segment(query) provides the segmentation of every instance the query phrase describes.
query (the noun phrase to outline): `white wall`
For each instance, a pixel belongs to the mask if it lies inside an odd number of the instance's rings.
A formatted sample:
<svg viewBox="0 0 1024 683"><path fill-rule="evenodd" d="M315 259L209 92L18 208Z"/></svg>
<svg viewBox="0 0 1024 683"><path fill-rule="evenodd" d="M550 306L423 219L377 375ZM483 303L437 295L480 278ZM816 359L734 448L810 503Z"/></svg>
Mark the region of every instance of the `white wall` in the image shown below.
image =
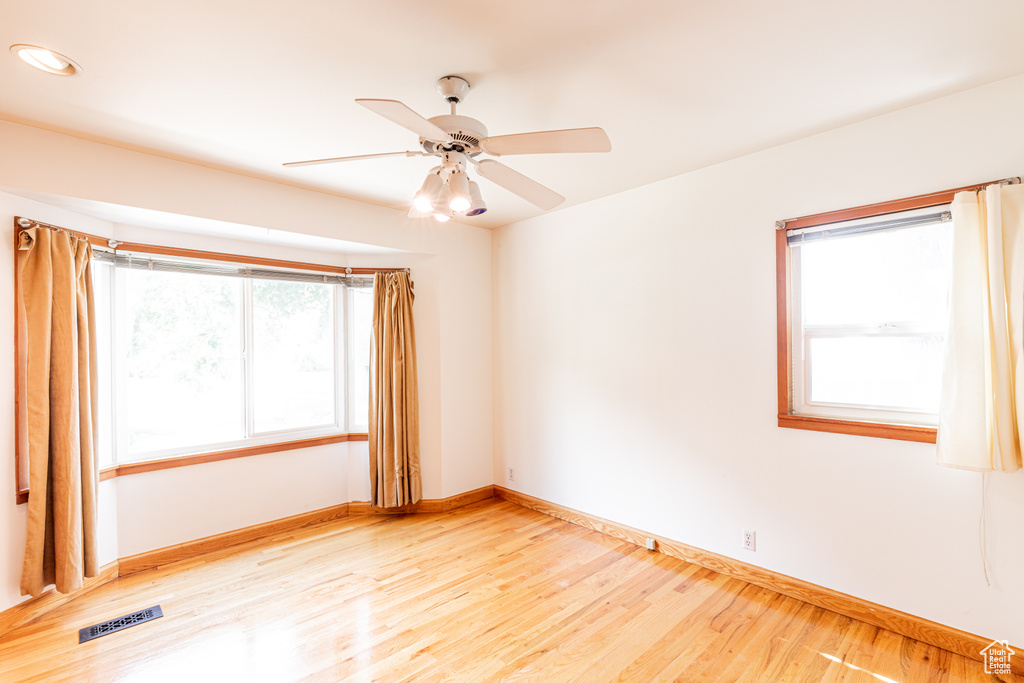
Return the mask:
<svg viewBox="0 0 1024 683"><path fill-rule="evenodd" d="M120 556L125 557L150 550L348 502L348 442L297 450L279 452L116 478L117 490L117 534Z"/></svg>
<svg viewBox="0 0 1024 683"><path fill-rule="evenodd" d="M0 120L0 187L37 197L52 196L50 203L75 208L98 202L325 237L398 250L384 254L334 254L149 229L123 223L111 223L0 192L0 220L8 236L0 250L0 277L13 277L12 216L24 214L36 219L122 239L342 265L411 267L415 283L424 497L440 499L492 483L491 232L451 222L441 225L430 219L411 220L402 212L66 136ZM369 499L367 444L358 442L278 453L119 478L103 483L101 518L111 532L101 543L104 561L344 502ZM13 505L13 493L0 500L0 611L17 602L24 533L24 506ZM13 295L0 293L0 353L13 354ZM0 438L13 449L13 390L0 399ZM13 466L0 469L0 490L14 491ZM13 387L13 368L0 366L0 380Z"/></svg>
<svg viewBox="0 0 1024 683"><path fill-rule="evenodd" d="M526 493L988 637L1024 644L1024 473L990 476L988 533L992 586L986 586L979 549L981 474L937 467L932 445L777 428L774 221L1024 174L1024 77L1019 77L822 134L624 193L499 229L495 237L495 481ZM742 528L758 531L757 553L740 550ZM515 467L515 483L506 480L508 466Z"/></svg>

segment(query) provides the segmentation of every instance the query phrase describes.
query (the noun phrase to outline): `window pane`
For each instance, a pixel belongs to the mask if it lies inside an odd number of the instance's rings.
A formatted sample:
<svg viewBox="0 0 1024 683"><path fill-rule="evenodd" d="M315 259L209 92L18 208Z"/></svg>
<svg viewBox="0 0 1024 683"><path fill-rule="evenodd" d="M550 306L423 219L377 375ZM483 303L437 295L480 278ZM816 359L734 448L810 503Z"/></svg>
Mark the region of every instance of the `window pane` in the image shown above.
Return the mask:
<svg viewBox="0 0 1024 683"><path fill-rule="evenodd" d="M96 422L96 432L98 451L98 463L101 468L114 464L111 430L112 422L110 418L113 405L111 389L111 355L107 352L111 347L111 316L110 303L112 266L94 261L90 265L93 277L94 297L96 319L97 377L93 379L97 387L99 416Z"/></svg>
<svg viewBox="0 0 1024 683"><path fill-rule="evenodd" d="M304 427L332 425L335 421L334 285L312 283L253 280L253 316L252 351L254 416L256 433Z"/></svg>
<svg viewBox="0 0 1024 683"><path fill-rule="evenodd" d="M877 325L887 322L945 320L953 224L946 222L921 227L882 231L843 238L827 239L801 245L801 298L804 325L846 324L851 325Z"/></svg>
<svg viewBox="0 0 1024 683"><path fill-rule="evenodd" d="M241 332L241 280L216 276L118 269L119 298L125 309L118 312L120 388L117 396L119 444L130 454L241 439L244 427L242 389Z"/></svg>
<svg viewBox="0 0 1024 683"><path fill-rule="evenodd" d="M897 408L937 414L941 386L943 337L936 336L906 336L818 338L809 339L810 401L818 402Z"/></svg>
<svg viewBox="0 0 1024 683"><path fill-rule="evenodd" d="M373 310L373 291L371 288L349 289L353 323L350 332L352 337L353 371L352 383L353 423L350 428L366 428L368 424L369 406L369 373Z"/></svg>

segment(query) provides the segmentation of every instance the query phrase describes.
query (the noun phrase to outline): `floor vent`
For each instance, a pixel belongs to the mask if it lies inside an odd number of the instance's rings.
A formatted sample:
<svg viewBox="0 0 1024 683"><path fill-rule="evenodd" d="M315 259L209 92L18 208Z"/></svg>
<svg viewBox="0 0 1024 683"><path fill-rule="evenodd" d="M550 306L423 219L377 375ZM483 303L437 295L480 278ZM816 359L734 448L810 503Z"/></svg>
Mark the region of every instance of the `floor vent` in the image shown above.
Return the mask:
<svg viewBox="0 0 1024 683"><path fill-rule="evenodd" d="M161 609L158 605L153 607L87 627L79 630L79 642L83 643L126 628L164 616Z"/></svg>

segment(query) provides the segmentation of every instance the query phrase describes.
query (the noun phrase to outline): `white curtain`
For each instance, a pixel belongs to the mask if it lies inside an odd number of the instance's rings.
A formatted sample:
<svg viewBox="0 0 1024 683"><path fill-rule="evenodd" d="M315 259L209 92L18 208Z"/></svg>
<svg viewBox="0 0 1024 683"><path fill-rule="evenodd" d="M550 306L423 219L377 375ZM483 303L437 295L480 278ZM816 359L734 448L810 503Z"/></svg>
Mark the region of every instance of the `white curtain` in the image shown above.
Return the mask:
<svg viewBox="0 0 1024 683"><path fill-rule="evenodd" d="M1024 423L1024 377L1021 369L1024 316L1024 185L989 186L982 192L957 192L951 206L954 235L950 315L937 441L938 464L970 470L1011 472L1022 468L1020 433Z"/></svg>

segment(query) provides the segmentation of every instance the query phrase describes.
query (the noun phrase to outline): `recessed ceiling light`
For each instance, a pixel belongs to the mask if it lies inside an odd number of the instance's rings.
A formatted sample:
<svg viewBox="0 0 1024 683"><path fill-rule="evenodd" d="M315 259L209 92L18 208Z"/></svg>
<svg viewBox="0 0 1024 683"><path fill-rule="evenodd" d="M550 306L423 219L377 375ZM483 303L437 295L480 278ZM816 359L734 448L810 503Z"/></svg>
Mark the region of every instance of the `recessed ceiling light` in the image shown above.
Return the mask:
<svg viewBox="0 0 1024 683"><path fill-rule="evenodd" d="M25 44L16 44L11 46L10 51L28 64L38 69L54 74L66 76L74 75L81 71L81 67L68 57L48 49L37 46Z"/></svg>

